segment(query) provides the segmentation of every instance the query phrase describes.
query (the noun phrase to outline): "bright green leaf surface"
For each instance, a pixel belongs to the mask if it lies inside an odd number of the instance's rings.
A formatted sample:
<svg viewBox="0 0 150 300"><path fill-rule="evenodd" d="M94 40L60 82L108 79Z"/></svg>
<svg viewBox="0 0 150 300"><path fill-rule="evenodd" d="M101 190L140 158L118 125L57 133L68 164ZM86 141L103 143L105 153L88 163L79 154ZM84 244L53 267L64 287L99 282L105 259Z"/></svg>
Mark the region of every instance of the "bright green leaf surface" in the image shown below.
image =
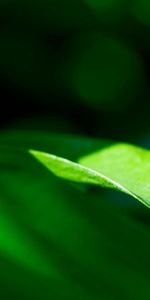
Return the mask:
<svg viewBox="0 0 150 300"><path fill-rule="evenodd" d="M150 152L146 150L133 146L126 144L110 144L110 146L100 150L100 151L82 158L80 160L80 164L74 163L68 160L52 155L36 151L31 151L32 154L42 163L47 167L56 175L62 178L78 182L100 185L103 187L107 187L116 189L126 193L132 196L137 199L143 203L150 208Z"/></svg>

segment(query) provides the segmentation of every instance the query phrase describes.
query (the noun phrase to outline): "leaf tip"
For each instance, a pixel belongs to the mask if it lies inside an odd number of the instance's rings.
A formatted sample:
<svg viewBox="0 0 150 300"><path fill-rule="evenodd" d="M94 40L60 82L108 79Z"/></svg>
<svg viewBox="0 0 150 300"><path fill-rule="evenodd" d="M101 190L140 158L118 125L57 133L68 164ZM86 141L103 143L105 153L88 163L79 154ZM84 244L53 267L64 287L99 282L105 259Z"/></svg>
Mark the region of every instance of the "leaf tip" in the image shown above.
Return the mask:
<svg viewBox="0 0 150 300"><path fill-rule="evenodd" d="M37 156L37 155L39 151L33 150L34 149L29 149L28 151L31 155L36 156Z"/></svg>

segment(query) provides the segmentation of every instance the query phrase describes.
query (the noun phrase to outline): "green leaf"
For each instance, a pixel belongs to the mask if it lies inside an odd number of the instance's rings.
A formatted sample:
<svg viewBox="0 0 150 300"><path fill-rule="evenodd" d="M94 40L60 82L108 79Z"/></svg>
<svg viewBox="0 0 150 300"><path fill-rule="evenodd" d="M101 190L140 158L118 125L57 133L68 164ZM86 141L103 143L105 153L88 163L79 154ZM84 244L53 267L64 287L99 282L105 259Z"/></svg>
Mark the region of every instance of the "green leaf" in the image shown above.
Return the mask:
<svg viewBox="0 0 150 300"><path fill-rule="evenodd" d="M109 146L105 147L99 151L95 153L91 154L80 159L80 164L73 162L57 156L37 151L31 150L29 152L33 155L52 172L59 177L72 181L90 184L99 185L103 187L115 189L123 192L135 198L150 208L150 152L141 148L127 144L115 144L110 143Z"/></svg>
<svg viewBox="0 0 150 300"><path fill-rule="evenodd" d="M105 142L96 142L92 139L58 136L32 131L20 134L11 132L0 138L0 261L0 289L4 299L37 299L74 300L80 299L93 300L118 300L145 300L150 298L150 288L149 284L150 272L150 262L149 249L150 243L149 226L132 217L126 210L107 200L105 190L99 189L99 193L93 193L92 189L87 189L80 191L50 173L27 153L27 149L31 146L41 150L51 151L75 161L81 156L101 148L104 150L109 144ZM143 206L139 207L147 214L149 220L149 210Z"/></svg>

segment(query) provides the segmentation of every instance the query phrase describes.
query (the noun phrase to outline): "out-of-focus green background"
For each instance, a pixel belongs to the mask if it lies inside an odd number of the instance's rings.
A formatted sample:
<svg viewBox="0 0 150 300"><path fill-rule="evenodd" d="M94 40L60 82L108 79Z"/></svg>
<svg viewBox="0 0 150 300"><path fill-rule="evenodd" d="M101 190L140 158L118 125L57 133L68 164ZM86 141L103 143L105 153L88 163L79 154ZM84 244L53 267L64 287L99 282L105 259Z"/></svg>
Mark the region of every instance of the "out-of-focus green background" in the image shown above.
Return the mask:
<svg viewBox="0 0 150 300"><path fill-rule="evenodd" d="M45 0L41 1L27 0L0 0L0 54L1 100L3 104L1 108L1 126L15 126L34 127L51 129L56 131L75 132L93 136L134 141L143 140L149 130L149 64L150 60L149 53L150 49L149 36L150 25L149 14L149 2L145 0L124 1L116 0L63 0ZM15 125L17 121L23 124ZM34 118L39 119L36 123Z"/></svg>
<svg viewBox="0 0 150 300"><path fill-rule="evenodd" d="M150 123L149 119L150 105L150 4L149 0L7 0L0 0L0 7L0 166L0 291L2 300L12 299L95 300L145 300L150 298L150 260L149 256L150 244L150 217L149 210L128 197L117 193L68 183L56 178L36 162L27 152L29 148L50 152L74 160L98 148L98 139L108 139L133 143L150 149Z"/></svg>

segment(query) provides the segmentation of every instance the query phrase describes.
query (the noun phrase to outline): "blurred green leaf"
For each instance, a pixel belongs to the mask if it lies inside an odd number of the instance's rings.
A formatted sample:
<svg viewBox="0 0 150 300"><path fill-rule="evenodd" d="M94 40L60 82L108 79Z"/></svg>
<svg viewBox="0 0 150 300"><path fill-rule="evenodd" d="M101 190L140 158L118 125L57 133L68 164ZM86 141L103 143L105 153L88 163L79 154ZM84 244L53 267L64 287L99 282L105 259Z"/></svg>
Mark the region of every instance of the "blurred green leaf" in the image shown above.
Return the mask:
<svg viewBox="0 0 150 300"><path fill-rule="evenodd" d="M0 135L0 142L1 140L0 147L3 148L11 148L13 151L13 153L17 153L19 150L23 151L25 157L27 156L26 152L28 148L37 149L46 152L54 153L59 156L67 158L71 160L78 160L82 156L86 155L99 149L107 145L108 143L106 140L102 141L97 139L74 135L68 134L55 134L45 130L44 131L30 130L4 130ZM8 152L7 155L7 159L12 153ZM2 157L0 157L0 162L2 162ZM14 162L18 163L18 160ZM5 152L2 154L5 155ZM20 160L19 164L21 164Z"/></svg>
<svg viewBox="0 0 150 300"><path fill-rule="evenodd" d="M70 161L63 158L58 157L54 155L48 154L33 150L30 150L31 155L32 154L42 163L57 176L66 179L73 181L99 185L105 187L112 188L126 193L134 197L147 206L150 207L150 176L149 178L150 170L150 152L146 150L130 145L126 144L110 144L109 146L103 149L96 153L90 155L81 159L80 160L80 164L74 163Z"/></svg>

